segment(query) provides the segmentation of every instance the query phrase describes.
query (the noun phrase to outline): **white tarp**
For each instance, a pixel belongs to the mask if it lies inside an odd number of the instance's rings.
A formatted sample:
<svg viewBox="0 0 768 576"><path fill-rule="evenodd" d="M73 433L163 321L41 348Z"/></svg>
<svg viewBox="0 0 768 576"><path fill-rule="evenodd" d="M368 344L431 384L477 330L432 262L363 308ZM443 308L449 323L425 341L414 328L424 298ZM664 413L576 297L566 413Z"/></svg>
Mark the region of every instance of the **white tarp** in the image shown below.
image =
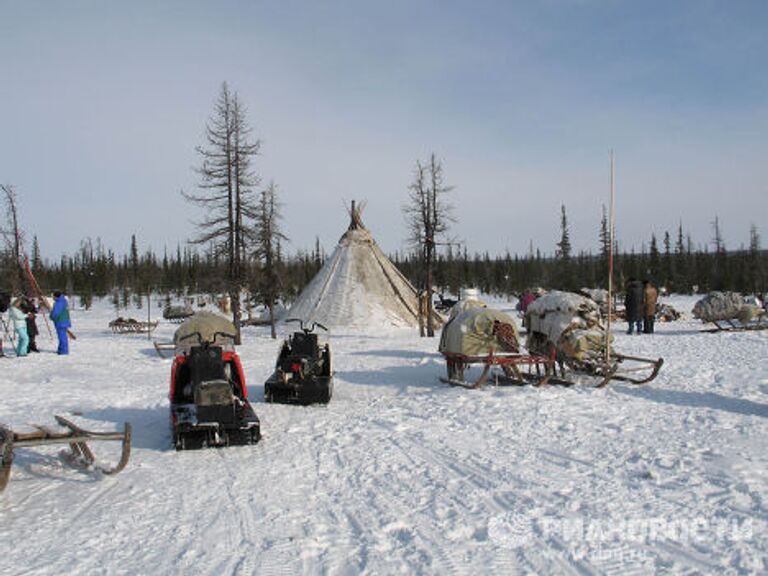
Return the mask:
<svg viewBox="0 0 768 576"><path fill-rule="evenodd" d="M588 329L600 324L600 317L598 304L589 298L574 293L557 291L551 291L537 299L529 305L526 314L526 324L531 331L545 334L550 342L556 343L565 331L572 328Z"/></svg>

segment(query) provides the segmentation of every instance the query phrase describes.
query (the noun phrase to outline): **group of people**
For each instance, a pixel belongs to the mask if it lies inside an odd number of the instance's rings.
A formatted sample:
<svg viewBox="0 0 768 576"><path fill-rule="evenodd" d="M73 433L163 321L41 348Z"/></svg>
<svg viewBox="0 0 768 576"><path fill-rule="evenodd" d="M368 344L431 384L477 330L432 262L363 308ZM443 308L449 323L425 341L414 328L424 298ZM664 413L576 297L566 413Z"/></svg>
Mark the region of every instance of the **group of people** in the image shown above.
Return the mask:
<svg viewBox="0 0 768 576"><path fill-rule="evenodd" d="M648 280L641 281L631 276L627 281L625 293L625 304L626 320L628 324L627 334L632 334L636 330L636 334L650 334L654 333L654 323L656 312L658 297L658 289Z"/></svg>
<svg viewBox="0 0 768 576"><path fill-rule="evenodd" d="M34 299L25 297L18 297L11 301L7 297L0 300L0 313L7 310L16 336L15 351L18 357L26 356L30 352L40 352L35 339L39 333L36 322L38 307ZM69 330L71 323L67 298L57 290L54 294L54 304L49 316L53 322L56 329L58 340L58 354L65 355L69 353ZM4 356L2 340L0 336L0 356Z"/></svg>

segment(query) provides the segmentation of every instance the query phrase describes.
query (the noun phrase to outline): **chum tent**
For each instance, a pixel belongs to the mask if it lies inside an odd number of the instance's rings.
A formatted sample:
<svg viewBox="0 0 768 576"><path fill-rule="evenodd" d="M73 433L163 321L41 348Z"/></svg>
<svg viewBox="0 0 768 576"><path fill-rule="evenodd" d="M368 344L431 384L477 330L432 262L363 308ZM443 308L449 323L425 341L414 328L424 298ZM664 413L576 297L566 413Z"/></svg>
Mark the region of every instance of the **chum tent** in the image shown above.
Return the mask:
<svg viewBox="0 0 768 576"><path fill-rule="evenodd" d="M419 322L419 308L417 291L380 249L369 230L362 224L361 209L352 202L349 227L341 237L336 248L320 270L296 299L286 314L285 318L297 318L307 322L318 322L328 327L383 326L416 327ZM436 327L443 323L441 318L436 313L433 320Z"/></svg>

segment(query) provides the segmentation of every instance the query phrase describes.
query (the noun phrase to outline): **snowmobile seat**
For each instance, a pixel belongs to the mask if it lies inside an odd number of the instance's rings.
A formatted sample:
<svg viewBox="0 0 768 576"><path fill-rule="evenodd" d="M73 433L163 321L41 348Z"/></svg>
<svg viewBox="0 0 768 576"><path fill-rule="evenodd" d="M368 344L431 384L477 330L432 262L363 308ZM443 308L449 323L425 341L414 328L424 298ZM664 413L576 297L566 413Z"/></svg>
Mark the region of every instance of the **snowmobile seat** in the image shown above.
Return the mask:
<svg viewBox="0 0 768 576"><path fill-rule="evenodd" d="M291 346L291 355L296 356L307 356L315 360L319 355L318 339L316 334L309 334L300 332L296 332L292 337Z"/></svg>
<svg viewBox="0 0 768 576"><path fill-rule="evenodd" d="M208 381L219 380L226 380L221 346L214 346L205 345L201 346L196 346L191 348L188 361L190 370L190 379L193 385Z"/></svg>

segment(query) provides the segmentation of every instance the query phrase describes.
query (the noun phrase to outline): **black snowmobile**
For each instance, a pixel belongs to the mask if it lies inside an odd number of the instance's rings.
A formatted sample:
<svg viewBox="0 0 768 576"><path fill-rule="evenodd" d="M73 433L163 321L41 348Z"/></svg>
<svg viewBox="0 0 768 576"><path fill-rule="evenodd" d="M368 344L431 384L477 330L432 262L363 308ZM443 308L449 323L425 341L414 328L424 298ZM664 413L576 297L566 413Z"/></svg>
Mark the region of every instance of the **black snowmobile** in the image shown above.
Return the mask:
<svg viewBox="0 0 768 576"><path fill-rule="evenodd" d="M329 403L333 388L333 376L330 343L320 345L315 329L320 328L328 332L327 327L313 321L307 329L302 320L290 319L286 322L299 322L300 331L296 331L284 341L277 359L275 371L265 383L265 401L271 402L294 403L298 404Z"/></svg>
<svg viewBox="0 0 768 576"><path fill-rule="evenodd" d="M191 324L203 315L198 314L180 328L176 337L176 352L171 374L170 393L171 419L173 442L177 450L194 449L208 447L252 444L260 441L260 422L247 398L247 390L241 363L232 343L234 331L226 332L214 331L204 335ZM227 321L218 316L213 322ZM183 328L187 328L186 333L178 334Z"/></svg>

